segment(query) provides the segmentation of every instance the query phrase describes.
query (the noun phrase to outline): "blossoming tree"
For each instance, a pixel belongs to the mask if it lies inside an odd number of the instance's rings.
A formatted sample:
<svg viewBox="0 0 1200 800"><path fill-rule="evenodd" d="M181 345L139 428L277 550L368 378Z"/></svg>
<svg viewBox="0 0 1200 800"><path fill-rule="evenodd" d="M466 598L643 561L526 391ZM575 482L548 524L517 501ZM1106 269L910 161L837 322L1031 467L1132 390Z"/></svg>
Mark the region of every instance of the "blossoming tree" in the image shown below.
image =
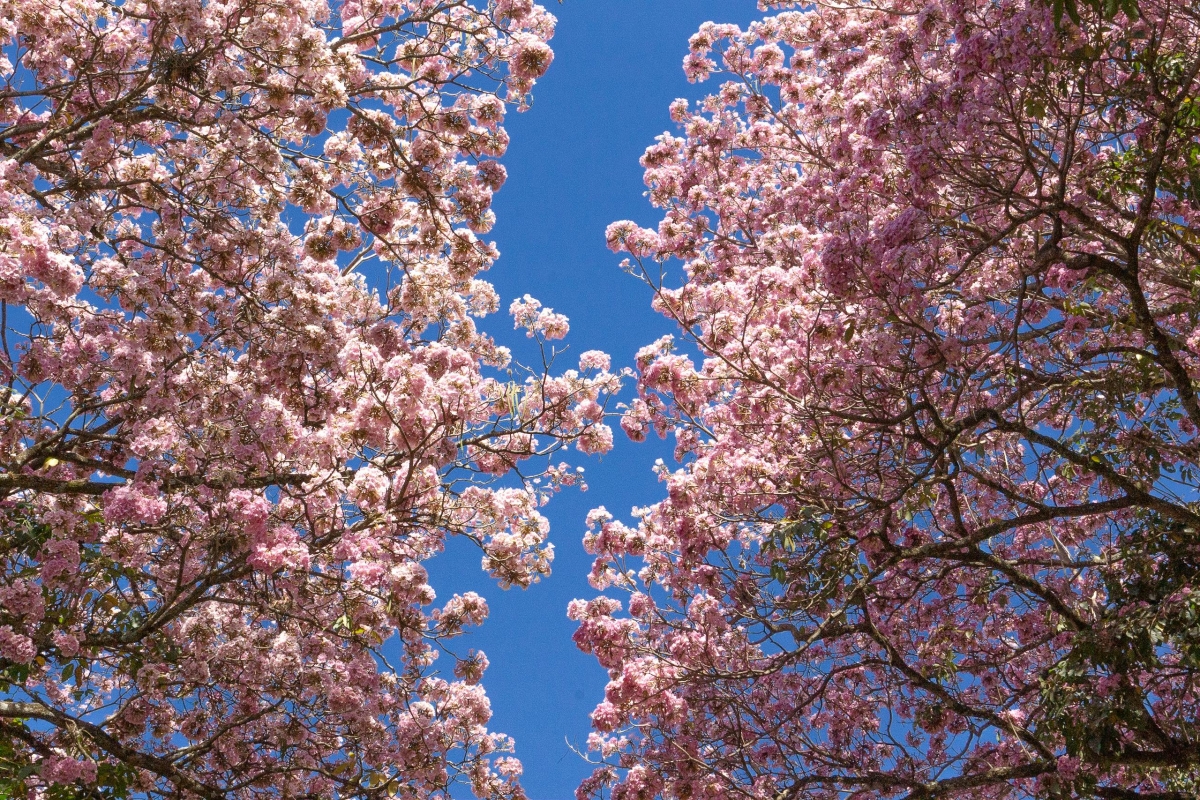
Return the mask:
<svg viewBox="0 0 1200 800"><path fill-rule="evenodd" d="M482 549L484 567L503 585L525 586L547 572L552 553L539 503L577 476L545 458L566 442L592 452L611 445L602 404L615 383L603 353L585 353L579 371L522 373L474 322L499 304L492 287L477 277L498 255L480 235L492 226L491 197L504 181L505 108L525 99L550 62L554 18L528 0L1 0L0 10L0 797L448 797L450 784L465 779L479 798L523 797L506 737L488 732L489 705L478 683L487 660L481 653L450 654L441 643L488 613L479 595L454 596L437 609L422 565L450 535L469 537ZM527 298L511 309L531 335L554 339L566 332L566 320Z"/></svg>
<svg viewBox="0 0 1200 800"><path fill-rule="evenodd" d="M596 509L585 542L596 553L595 586L629 591L627 614L608 596L572 604L578 643L611 672L591 743L602 761L580 797L796 800L800 798L1192 798L1200 791L1200 438L1200 8L1183 0L1093 4L982 0L768 3L773 13L747 28L708 24L693 37L684 68L692 80L724 79L702 103L671 107L682 133L662 136L643 156L650 199L665 212L656 231L618 222L609 231L610 246L631 254L627 267L655 287L655 307L677 323L684 349L664 338L639 353L640 391L622 423L631 437L674 432L680 468L659 468L667 496L626 524ZM670 283L669 259L685 264L683 285Z"/></svg>

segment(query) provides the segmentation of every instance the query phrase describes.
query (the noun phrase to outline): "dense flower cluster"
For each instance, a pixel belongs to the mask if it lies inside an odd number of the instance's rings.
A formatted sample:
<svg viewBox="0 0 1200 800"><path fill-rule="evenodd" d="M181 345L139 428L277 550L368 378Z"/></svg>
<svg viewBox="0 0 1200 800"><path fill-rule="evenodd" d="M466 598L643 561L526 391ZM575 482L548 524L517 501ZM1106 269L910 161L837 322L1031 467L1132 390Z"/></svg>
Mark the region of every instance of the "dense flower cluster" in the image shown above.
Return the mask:
<svg viewBox="0 0 1200 800"><path fill-rule="evenodd" d="M147 797L447 797L451 783L465 779L479 798L522 797L507 738L486 730L491 710L478 682L488 659L475 652L433 669L443 639L485 619L488 610L479 596L453 597L438 610L422 564L456 534L478 542L486 569L504 585L526 586L548 572L552 552L539 508L548 491L579 479L562 464L537 489L518 466L576 439L586 452L610 446L602 405L618 383L599 354L559 376L508 370L509 354L475 327L500 301L480 275L498 255L479 235L492 227L491 195L504 181L505 109L525 99L550 62L554 17L529 0L0 0L0 417L0 795L103 791ZM566 319L553 314L533 327L548 337L566 332Z"/></svg>
<svg viewBox="0 0 1200 800"><path fill-rule="evenodd" d="M682 467L658 469L668 496L626 525L599 508L588 521L596 587L629 590L627 613L609 596L572 604L578 640L611 674L591 743L604 763L578 794L619 799L1185 798L1200 792L1200 593L1200 438L1200 283L1200 10L1182 0L1140 0L1137 14L1025 0L886 0L874 2L763 3L775 9L748 29L707 23L693 38L684 67L691 80L725 79L702 103L671 106L681 133L661 137L643 156L650 199L665 212L656 231L617 222L608 240L655 289L655 307L678 324L684 347L664 338L639 353L640 389L623 422L631 437L673 433ZM659 283L659 261L682 261L687 277L678 289Z"/></svg>

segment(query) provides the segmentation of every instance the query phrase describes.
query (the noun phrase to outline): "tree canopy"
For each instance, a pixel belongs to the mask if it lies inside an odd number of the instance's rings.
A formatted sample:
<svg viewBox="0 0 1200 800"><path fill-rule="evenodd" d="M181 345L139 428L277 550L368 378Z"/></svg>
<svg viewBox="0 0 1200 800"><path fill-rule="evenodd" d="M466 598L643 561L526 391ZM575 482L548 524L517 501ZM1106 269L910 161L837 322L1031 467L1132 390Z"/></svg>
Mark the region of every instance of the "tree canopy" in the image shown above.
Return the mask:
<svg viewBox="0 0 1200 800"><path fill-rule="evenodd" d="M597 596L570 604L578 644L610 674L588 745L598 763L579 800L1189 800L1200 791L1200 8L1192 0L767 0L751 26L707 23L692 38L683 71L711 92L669 108L678 129L657 139L641 160L658 227L614 222L606 238L676 330L635 354L636 396L625 396L620 425L630 439L672 435L677 465L656 467L663 499L623 521L599 506L585 521ZM568 320L526 294L507 310L547 357L527 368L477 323L502 305L482 273L494 263L492 195L505 183L506 111L523 108L551 62L555 17L529 0L0 0L0 798L384 798L525 798L511 739L492 730L483 652L458 652L447 641L487 618L487 601L470 591L436 602L424 564L456 536L477 544L484 568L501 587L526 587L548 574L553 553L541 505L579 479L557 451L609 452L611 407L625 373L598 349L556 372L549 343L567 336Z"/></svg>
<svg viewBox="0 0 1200 800"><path fill-rule="evenodd" d="M552 554L539 504L578 475L546 457L566 441L592 453L611 445L601 403L616 384L603 353L584 354L580 372L523 371L474 321L498 308L498 295L478 274L493 262L491 197L504 181L505 107L523 104L552 59L553 17L527 0L352 0L330 4L321 0L7 0L0 10L0 298L3 333L0 390L0 797L447 797L451 783L464 779L479 798L523 798L508 737L487 731L491 710L478 681L488 661L480 653L444 654L454 663L432 673L444 640L487 617L479 594L456 595L435 609L423 564L453 534L477 541L486 568L502 585L526 586L548 572ZM567 321L528 297L511 310L532 337L560 338Z"/></svg>
<svg viewBox="0 0 1200 800"><path fill-rule="evenodd" d="M642 158L650 198L664 213L657 230L616 222L607 235L679 330L638 353L639 390L622 423L633 438L673 432L681 467L659 469L667 496L627 525L600 507L589 518L596 587L629 590L627 609L609 595L573 605L580 643L611 675L591 745L605 761L579 795L639 798L1180 798L1200 792L1200 598L1197 594L1200 335L1200 10L1192 3L1148 0L1131 7L958 0L884 3L767 3L775 12L746 28L708 24L690 40L689 77L720 82L702 102L671 107L680 133L663 135ZM670 259L684 263L682 285L667 280Z"/></svg>

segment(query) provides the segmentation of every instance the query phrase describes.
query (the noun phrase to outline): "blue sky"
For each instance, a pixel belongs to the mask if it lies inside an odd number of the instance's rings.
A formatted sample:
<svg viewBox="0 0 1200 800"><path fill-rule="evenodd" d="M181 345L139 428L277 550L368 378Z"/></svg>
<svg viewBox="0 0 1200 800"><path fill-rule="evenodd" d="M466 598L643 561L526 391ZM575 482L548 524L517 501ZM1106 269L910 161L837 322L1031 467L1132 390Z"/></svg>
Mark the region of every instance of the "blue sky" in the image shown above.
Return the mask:
<svg viewBox="0 0 1200 800"><path fill-rule="evenodd" d="M673 328L649 308L650 290L618 268L620 259L604 247L605 226L620 218L656 225L658 215L645 198L639 156L658 134L673 127L666 108L675 97L699 97L705 87L687 84L680 67L689 36L706 20L744 24L758 16L754 0L567 0L562 5L546 3L559 18L554 64L536 89L533 109L508 118L512 144L505 160L510 178L493 205L499 220L492 234L503 255L488 276L500 291L503 310L511 300L528 292L571 319L570 353L559 366L566 369L584 349L603 349L612 354L615 365L630 365L635 351ZM455 649L483 648L492 663L484 679L494 710L493 729L513 735L525 770L524 786L532 800L567 800L591 768L568 748L567 740L584 749L590 712L601 699L607 676L591 657L579 652L570 639L575 627L564 615L568 600L596 595L586 582L591 560L580 545L586 511L600 504L626 518L631 507L656 502L662 491L649 469L656 458L670 459L670 446L657 441L635 446L617 430L615 451L600 459L585 459L573 451L571 461L586 466L589 492L563 491L546 510L556 551L553 576L527 590L500 591L479 570L479 551L460 543L428 565L440 599L470 588L488 598L492 618ZM487 329L515 350L526 341L502 312L484 322Z"/></svg>

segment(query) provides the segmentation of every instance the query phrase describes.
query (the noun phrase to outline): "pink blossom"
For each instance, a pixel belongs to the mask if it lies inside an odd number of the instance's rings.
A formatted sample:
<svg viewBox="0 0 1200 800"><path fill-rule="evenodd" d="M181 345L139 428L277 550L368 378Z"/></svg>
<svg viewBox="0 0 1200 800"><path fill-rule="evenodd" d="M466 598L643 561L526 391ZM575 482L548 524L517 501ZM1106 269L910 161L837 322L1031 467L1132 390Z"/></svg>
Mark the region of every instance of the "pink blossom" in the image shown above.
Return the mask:
<svg viewBox="0 0 1200 800"><path fill-rule="evenodd" d="M30 637L14 632L10 625L0 626L0 655L12 662L19 664L31 664L37 655L37 649Z"/></svg>
<svg viewBox="0 0 1200 800"><path fill-rule="evenodd" d="M514 327L526 329L528 337L541 336L550 340L564 338L569 331L569 323L566 317L548 308L543 309L540 302L526 294L523 299L513 301L508 312L514 317Z"/></svg>
<svg viewBox="0 0 1200 800"><path fill-rule="evenodd" d="M544 75L553 60L553 52L545 42L533 35L525 34L519 34L513 37L514 42L513 51L510 57L510 68L516 77L522 79L535 79Z"/></svg>
<svg viewBox="0 0 1200 800"><path fill-rule="evenodd" d="M65 785L79 782L90 785L96 783L97 773L97 765L94 761L76 759L64 756L52 755L44 760L40 766L40 775L47 783Z"/></svg>

